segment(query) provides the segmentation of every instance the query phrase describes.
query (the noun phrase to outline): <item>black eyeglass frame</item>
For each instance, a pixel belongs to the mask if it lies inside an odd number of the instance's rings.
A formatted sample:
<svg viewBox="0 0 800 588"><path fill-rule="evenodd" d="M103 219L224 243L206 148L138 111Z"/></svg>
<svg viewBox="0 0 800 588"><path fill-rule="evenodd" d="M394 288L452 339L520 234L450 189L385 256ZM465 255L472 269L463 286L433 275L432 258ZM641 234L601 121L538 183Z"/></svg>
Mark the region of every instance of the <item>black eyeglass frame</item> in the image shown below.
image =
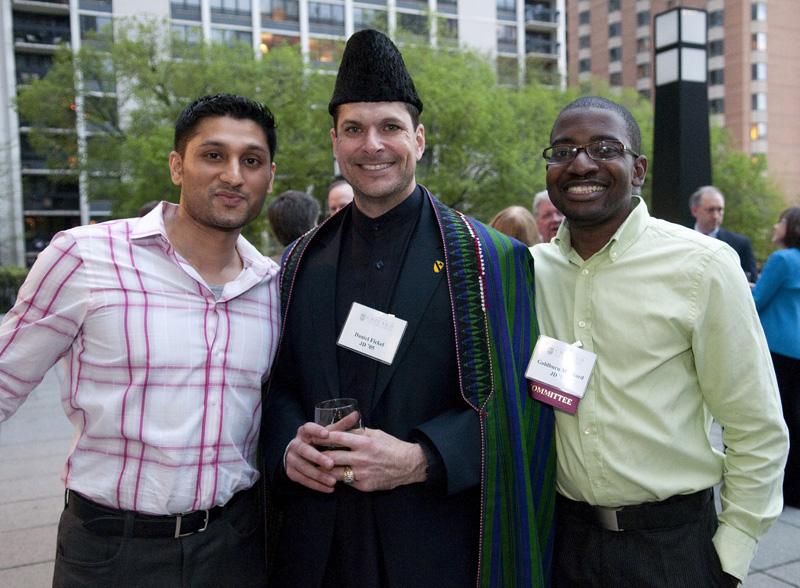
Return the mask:
<svg viewBox="0 0 800 588"><path fill-rule="evenodd" d="M548 165L562 165L570 163L577 157L578 153L582 150L586 153L588 157L594 161L608 161L621 157L624 153L628 153L637 158L641 156L629 148L621 141L614 139L602 139L579 145L569 144L567 143L547 146L542 152L542 156L546 161ZM601 157L594 157L586 148L601 143L611 143L622 147L622 151L610 157L603 158ZM571 147L572 157L566 160L560 161L553 161L547 156L547 152L557 148Z"/></svg>

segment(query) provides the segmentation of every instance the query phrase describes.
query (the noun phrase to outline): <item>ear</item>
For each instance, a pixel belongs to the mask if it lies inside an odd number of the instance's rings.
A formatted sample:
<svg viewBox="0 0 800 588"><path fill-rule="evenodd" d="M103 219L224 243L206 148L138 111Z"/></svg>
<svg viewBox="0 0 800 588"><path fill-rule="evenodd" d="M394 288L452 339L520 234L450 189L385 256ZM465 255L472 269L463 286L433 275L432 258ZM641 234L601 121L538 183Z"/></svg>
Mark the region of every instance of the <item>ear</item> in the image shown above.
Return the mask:
<svg viewBox="0 0 800 588"><path fill-rule="evenodd" d="M273 186L276 173L276 165L273 161L271 164L270 171L270 178L269 183L267 189L267 193L271 193L273 189Z"/></svg>
<svg viewBox="0 0 800 588"><path fill-rule="evenodd" d="M425 149L425 130L423 125L419 124L415 132L416 152L416 158L418 162L424 153Z"/></svg>
<svg viewBox="0 0 800 588"><path fill-rule="evenodd" d="M330 131L330 135L332 143L332 150L335 158L335 154L337 145L338 138L337 133L335 128L331 128Z"/></svg>
<svg viewBox="0 0 800 588"><path fill-rule="evenodd" d="M639 155L634 163L633 175L631 183L636 187L641 187L644 183L648 165L648 161L645 155Z"/></svg>
<svg viewBox="0 0 800 588"><path fill-rule="evenodd" d="M180 187L182 183L182 157L177 151L172 151L169 155L169 164L171 179L173 184Z"/></svg>

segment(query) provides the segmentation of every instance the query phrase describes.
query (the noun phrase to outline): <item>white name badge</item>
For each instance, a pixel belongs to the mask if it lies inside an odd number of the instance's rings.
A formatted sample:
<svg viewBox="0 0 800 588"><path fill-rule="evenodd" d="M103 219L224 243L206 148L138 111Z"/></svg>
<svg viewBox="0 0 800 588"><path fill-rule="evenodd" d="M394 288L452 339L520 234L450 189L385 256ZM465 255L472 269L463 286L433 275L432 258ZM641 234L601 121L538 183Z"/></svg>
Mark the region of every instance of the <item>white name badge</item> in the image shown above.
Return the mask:
<svg viewBox="0 0 800 588"><path fill-rule="evenodd" d="M573 415L577 411L578 405L584 394L596 360L596 354L546 336L539 336L525 374L529 382L529 392L532 398L551 405Z"/></svg>
<svg viewBox="0 0 800 588"><path fill-rule="evenodd" d="M354 302L338 340L337 344L388 365L392 363L408 322L406 321L355 302Z"/></svg>

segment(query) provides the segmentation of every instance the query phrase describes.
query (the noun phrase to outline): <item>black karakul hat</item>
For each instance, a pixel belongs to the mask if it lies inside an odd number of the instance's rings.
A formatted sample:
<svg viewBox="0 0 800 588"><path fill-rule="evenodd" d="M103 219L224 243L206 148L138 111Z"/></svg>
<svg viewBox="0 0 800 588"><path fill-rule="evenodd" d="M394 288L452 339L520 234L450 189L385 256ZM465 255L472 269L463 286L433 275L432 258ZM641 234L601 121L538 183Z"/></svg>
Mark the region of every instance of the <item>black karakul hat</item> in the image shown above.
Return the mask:
<svg viewBox="0 0 800 588"><path fill-rule="evenodd" d="M357 32L351 36L347 42L339 68L333 95L328 107L329 113L333 115L335 108L341 104L355 102L403 102L414 105L421 114L423 105L416 91L399 50L387 36L376 30L368 29Z"/></svg>

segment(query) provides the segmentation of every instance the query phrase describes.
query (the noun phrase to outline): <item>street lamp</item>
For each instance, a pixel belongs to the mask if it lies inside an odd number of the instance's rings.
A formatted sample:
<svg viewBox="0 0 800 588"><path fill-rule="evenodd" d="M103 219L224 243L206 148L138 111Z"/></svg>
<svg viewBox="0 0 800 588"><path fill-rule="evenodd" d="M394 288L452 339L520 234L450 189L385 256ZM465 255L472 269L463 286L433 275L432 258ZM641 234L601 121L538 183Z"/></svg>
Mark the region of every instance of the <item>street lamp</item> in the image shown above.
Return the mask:
<svg viewBox="0 0 800 588"><path fill-rule="evenodd" d="M655 73L655 99L653 161L652 210L654 216L689 226L694 222L689 211L688 198L698 187L711 183L710 143L707 80L707 11L680 7L656 15L654 23Z"/></svg>

